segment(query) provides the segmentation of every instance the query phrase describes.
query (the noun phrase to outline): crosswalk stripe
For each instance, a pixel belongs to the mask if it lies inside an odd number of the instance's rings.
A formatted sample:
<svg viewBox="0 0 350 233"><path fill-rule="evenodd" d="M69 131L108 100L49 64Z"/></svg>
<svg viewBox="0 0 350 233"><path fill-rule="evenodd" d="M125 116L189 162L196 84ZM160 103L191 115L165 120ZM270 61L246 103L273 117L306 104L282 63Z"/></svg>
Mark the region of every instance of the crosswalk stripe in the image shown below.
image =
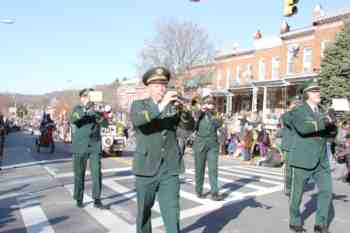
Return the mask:
<svg viewBox="0 0 350 233"><path fill-rule="evenodd" d="M51 226L44 212L40 206L40 204L38 198L29 195L25 195L25 196L16 197L19 204L20 210L21 215L27 231L29 233L55 233L54 229Z"/></svg>
<svg viewBox="0 0 350 233"><path fill-rule="evenodd" d="M126 198L124 199L129 199L135 202L137 202L137 197L135 189L131 189L110 180L107 181L102 183L106 186L112 190L123 195ZM160 213L160 209L159 205L157 201L155 201L154 205L151 209L157 212ZM131 191L133 192L130 192Z"/></svg>
<svg viewBox="0 0 350 233"><path fill-rule="evenodd" d="M41 165L51 163L63 162L67 161L71 161L73 159L69 158L70 159L65 158L63 159L47 160L43 160L32 162L20 163L13 165L2 166L2 169L8 169L24 167L30 166Z"/></svg>
<svg viewBox="0 0 350 233"><path fill-rule="evenodd" d="M184 191L180 189L180 198L185 198L194 202L195 202L205 205L210 204L214 204L215 202L209 199L201 199L199 198L194 194Z"/></svg>
<svg viewBox="0 0 350 233"><path fill-rule="evenodd" d="M13 198L18 196L23 195L23 193L14 192L12 193L1 194L0 196L0 200L4 199ZM0 191L1 193L1 189Z"/></svg>
<svg viewBox="0 0 350 233"><path fill-rule="evenodd" d="M103 182L109 180L113 180L117 181L126 180L132 179L136 176L132 175L127 175L129 176L114 177L109 177L103 178Z"/></svg>
<svg viewBox="0 0 350 233"><path fill-rule="evenodd" d="M222 207L226 205L245 200L253 198L275 192L280 191L283 189L283 185L279 185L274 187L266 189L262 189L242 195L234 195L234 193L230 194L225 200L217 202L204 199L206 203L205 205L201 205L197 207L181 211L180 214L180 220L188 218L201 214L213 211ZM159 217L152 220L152 226L155 227L159 227L163 225L162 219L163 218Z"/></svg>
<svg viewBox="0 0 350 233"><path fill-rule="evenodd" d="M119 172L128 171L130 170L131 172L131 168L129 167L124 167L122 168L117 168L105 169L101 169L102 174L103 173L112 172ZM62 174L53 173L55 174L54 177L57 178L63 178L70 177L74 176L74 173L72 172L69 172L65 173L60 173ZM86 171L86 174L89 175L90 173L90 171Z"/></svg>
<svg viewBox="0 0 350 233"><path fill-rule="evenodd" d="M197 207L185 210L180 212L180 220L188 218L201 214L213 211L222 207L228 203L230 203L246 199L250 198L252 197L246 197L238 196L227 200L218 202L212 202L208 203L205 205L201 205ZM152 226L154 227L158 227L163 225L162 219L163 218L159 217L152 220Z"/></svg>
<svg viewBox="0 0 350 233"><path fill-rule="evenodd" d="M269 174L274 175L280 175L280 176L282 175L282 171L277 172L275 171L268 170L256 168L249 167L239 166L234 166L233 170L234 169L238 168L240 169L256 172Z"/></svg>
<svg viewBox="0 0 350 233"><path fill-rule="evenodd" d="M244 165L244 167L255 169L270 171L282 172L283 171L282 167L278 168L274 168L261 166L248 165ZM235 165L232 167L236 167L238 165ZM239 166L240 166L239 164L238 167Z"/></svg>
<svg viewBox="0 0 350 233"><path fill-rule="evenodd" d="M284 178L282 177L266 175L258 173L254 173L245 171L242 171L238 169L231 170L223 169L224 170L229 171L227 172L220 171L220 173L228 175L236 176L241 178L245 178L254 180L258 180L265 183L277 184L281 184L281 182L273 181L268 179L260 178L263 177L271 178L277 180L282 180L283 182ZM246 175L239 175L241 174L240 173L244 174L248 174ZM249 175L251 176L246 176ZM237 174L238 172L239 174Z"/></svg>
<svg viewBox="0 0 350 233"><path fill-rule="evenodd" d="M87 204L89 205L84 206L84 210L91 216L94 218L110 232L108 233L127 232L133 232L135 231L135 227L127 223L127 222L113 214L111 211L106 210L102 210L94 208L92 203L93 201L91 197L85 194L84 195L84 200L91 203ZM73 194L73 185L69 185L65 186L71 194L72 196Z"/></svg>
<svg viewBox="0 0 350 233"><path fill-rule="evenodd" d="M252 184L242 182L234 180L231 180L226 178L218 177L218 180L223 182L233 184L237 184L241 186L243 186L254 189L264 189L264 187ZM193 174L195 174L195 171L193 170L188 170L188 173ZM204 187L209 188L210 188L210 186L207 182L206 184L205 182ZM235 190L236 195L241 195L243 194ZM220 173L224 174L226 173L219 170L218 172L220 175ZM206 173L205 176L207 178L209 177ZM229 188L226 189L229 190Z"/></svg>

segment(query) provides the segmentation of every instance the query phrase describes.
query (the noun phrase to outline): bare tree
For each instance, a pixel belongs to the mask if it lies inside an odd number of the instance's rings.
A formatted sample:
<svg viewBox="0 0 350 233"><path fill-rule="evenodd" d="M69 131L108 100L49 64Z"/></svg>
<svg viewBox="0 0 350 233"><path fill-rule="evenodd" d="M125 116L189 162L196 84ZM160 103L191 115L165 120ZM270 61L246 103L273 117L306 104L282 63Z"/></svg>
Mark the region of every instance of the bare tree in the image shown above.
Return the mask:
<svg viewBox="0 0 350 233"><path fill-rule="evenodd" d="M174 74L182 74L195 65L210 63L213 59L214 55L214 49L211 43L210 43L207 31L201 27L191 22L185 22L170 21L166 22L157 23L157 28L155 38L149 42L145 42L145 46L140 53L139 72L142 73L149 68L153 66L162 66L166 67Z"/></svg>

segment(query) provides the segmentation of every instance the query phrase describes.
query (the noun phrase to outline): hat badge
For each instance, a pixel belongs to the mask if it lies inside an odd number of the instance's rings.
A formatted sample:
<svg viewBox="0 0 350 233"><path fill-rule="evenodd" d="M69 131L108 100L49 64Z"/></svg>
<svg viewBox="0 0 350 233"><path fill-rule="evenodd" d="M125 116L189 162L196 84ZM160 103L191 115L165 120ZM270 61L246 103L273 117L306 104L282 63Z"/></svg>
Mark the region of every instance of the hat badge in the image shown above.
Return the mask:
<svg viewBox="0 0 350 233"><path fill-rule="evenodd" d="M157 75L163 75L163 71L164 73L163 69L159 68L157 69L155 70L157 71L155 71Z"/></svg>

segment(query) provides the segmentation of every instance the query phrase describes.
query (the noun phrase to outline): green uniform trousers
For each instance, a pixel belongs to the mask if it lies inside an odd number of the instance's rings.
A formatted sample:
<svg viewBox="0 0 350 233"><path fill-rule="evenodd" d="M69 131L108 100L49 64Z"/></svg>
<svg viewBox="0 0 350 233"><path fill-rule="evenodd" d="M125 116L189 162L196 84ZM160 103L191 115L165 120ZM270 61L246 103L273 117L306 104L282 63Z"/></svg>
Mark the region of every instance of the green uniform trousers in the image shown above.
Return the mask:
<svg viewBox="0 0 350 233"><path fill-rule="evenodd" d="M283 151L284 161L284 175L285 181L284 188L284 192L289 195L291 191L291 186L292 182L291 177L292 179L292 170L288 161L288 157L290 153L291 152L285 151Z"/></svg>
<svg viewBox="0 0 350 233"><path fill-rule="evenodd" d="M158 200L162 217L166 231L166 233L180 233L179 218L179 192L180 184L178 174L169 174L164 163L163 162L157 175L151 177L141 176L136 176L135 184L137 195L137 204L138 208L137 221L137 233L152 233L151 218L151 210L154 204L157 191L158 193Z"/></svg>
<svg viewBox="0 0 350 233"><path fill-rule="evenodd" d="M94 199L100 199L101 193L102 181L101 166L101 162L100 157L102 156L98 153L88 153L84 154L73 154L74 179L74 199L81 201L83 200L84 190L85 173L87 164L87 160L89 159L90 166L90 170L93 184L92 197Z"/></svg>
<svg viewBox="0 0 350 233"><path fill-rule="evenodd" d="M211 193L214 194L218 193L219 189L218 188L218 147L216 146L209 148L208 146L204 146L200 151L194 150L195 164L195 190L197 194L202 194L203 190L203 186L205 174L206 161L208 161L208 170L209 180L211 188Z"/></svg>
<svg viewBox="0 0 350 233"><path fill-rule="evenodd" d="M307 170L291 166L292 174L291 192L290 207L290 225L302 225L301 215L299 208L301 203L305 185L308 179L312 177L316 184L318 188L317 207L315 224L329 226L330 222L334 217L334 209L332 201L333 196L332 189L332 181L329 167L325 168L318 164L316 168L312 170Z"/></svg>

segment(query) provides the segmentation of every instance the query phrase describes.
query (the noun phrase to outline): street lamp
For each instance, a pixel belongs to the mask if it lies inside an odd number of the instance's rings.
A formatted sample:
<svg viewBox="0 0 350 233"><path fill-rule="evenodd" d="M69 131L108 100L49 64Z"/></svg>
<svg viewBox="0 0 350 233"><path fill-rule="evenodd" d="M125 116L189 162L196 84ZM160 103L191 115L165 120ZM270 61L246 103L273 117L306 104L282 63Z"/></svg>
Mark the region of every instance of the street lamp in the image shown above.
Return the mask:
<svg viewBox="0 0 350 233"><path fill-rule="evenodd" d="M16 22L14 20L10 19L2 19L1 18L0 23L5 24L13 24Z"/></svg>

